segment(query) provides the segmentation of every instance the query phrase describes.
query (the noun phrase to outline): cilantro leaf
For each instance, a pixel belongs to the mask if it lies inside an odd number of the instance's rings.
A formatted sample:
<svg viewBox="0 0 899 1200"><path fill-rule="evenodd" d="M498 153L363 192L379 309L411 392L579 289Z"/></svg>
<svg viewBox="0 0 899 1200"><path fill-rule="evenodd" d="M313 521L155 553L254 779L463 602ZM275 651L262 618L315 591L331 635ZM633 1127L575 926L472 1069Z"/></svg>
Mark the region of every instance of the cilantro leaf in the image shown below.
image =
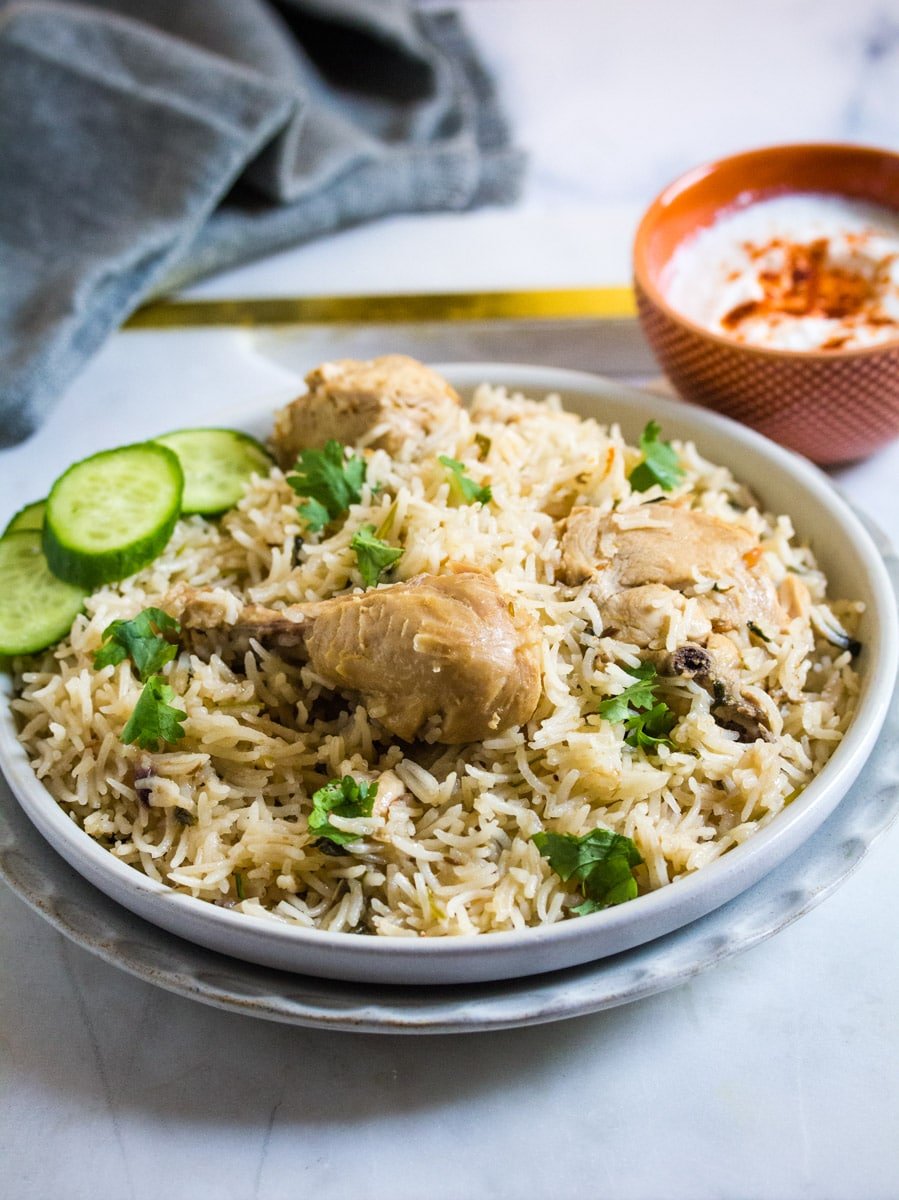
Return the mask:
<svg viewBox="0 0 899 1200"><path fill-rule="evenodd" d="M613 855L601 863L597 864L582 889L586 897L584 901L572 910L578 915L584 915L637 898L638 890L629 859L624 855Z"/></svg>
<svg viewBox="0 0 899 1200"><path fill-rule="evenodd" d="M685 473L679 464L677 454L669 442L658 440L661 429L657 422L652 420L647 423L639 439L639 446L645 459L633 469L628 478L633 491L645 492L656 483L665 491L671 491L683 478Z"/></svg>
<svg viewBox="0 0 899 1200"><path fill-rule="evenodd" d="M337 845L345 845L359 839L358 835L339 830L330 824L329 815L333 813L344 818L368 817L372 816L373 804L379 784L366 781L357 781L353 776L343 776L340 780L334 779L315 792L312 797L313 807L308 820L308 831Z"/></svg>
<svg viewBox="0 0 899 1200"><path fill-rule="evenodd" d="M297 509L312 532L318 532L329 522L344 514L351 504L359 501L366 474L366 461L345 449L338 441L330 439L322 450L304 448L298 456L294 469L295 473L287 477L287 481L298 495L306 498L306 502Z"/></svg>
<svg viewBox="0 0 899 1200"><path fill-rule="evenodd" d="M464 464L446 455L440 455L438 461L450 472L450 493L460 503L465 503L469 504L477 502L484 505L490 502L492 498L492 490L489 485L479 486L467 475Z"/></svg>
<svg viewBox="0 0 899 1200"><path fill-rule="evenodd" d="M371 587L377 584L382 573L386 570L403 555L403 549L393 547L376 536L375 527L370 524L365 524L355 533L349 545L355 551L359 570L366 587Z"/></svg>
<svg viewBox="0 0 899 1200"><path fill-rule="evenodd" d="M618 695L601 701L596 708L602 717L615 724L623 724L626 730L625 741L633 747L651 752L660 744L671 744L668 735L676 722L676 716L663 701L657 699L654 689L657 685L655 666L650 662L643 662L637 668L625 668L637 681Z"/></svg>
<svg viewBox="0 0 899 1200"><path fill-rule="evenodd" d="M136 743L146 750L157 750L160 743L175 743L184 736L182 725L187 716L186 712L172 706L171 702L175 699L175 694L160 675L153 675L146 682L130 718L121 735L121 741L127 744Z"/></svg>
<svg viewBox="0 0 899 1200"><path fill-rule="evenodd" d="M326 526L331 518L328 509L316 499L310 499L298 506L298 512L305 521L309 531L318 532Z"/></svg>
<svg viewBox="0 0 899 1200"><path fill-rule="evenodd" d="M94 668L99 671L108 665L115 665L130 657L142 682L159 672L163 666L174 658L177 652L177 639L181 628L178 621L162 610L149 606L131 620L114 620L103 632L104 645L94 655Z"/></svg>
<svg viewBox="0 0 899 1200"><path fill-rule="evenodd" d="M651 753L659 744L672 745L668 736L676 722L676 714L671 711L665 703L660 701L647 712L633 713L624 722L626 728L625 741L634 748L641 748Z"/></svg>
<svg viewBox="0 0 899 1200"><path fill-rule="evenodd" d="M541 854L563 881L577 881L585 901L573 909L576 914L582 915L636 898L638 888L631 869L644 862L634 842L627 837L602 828L597 828L582 836L543 832L534 836L533 840Z"/></svg>
<svg viewBox="0 0 899 1200"><path fill-rule="evenodd" d="M634 668L624 668L638 681L628 687L621 693L600 702L598 706L598 713L612 723L623 723L630 714L631 709L638 710L650 708L655 701L653 690L656 673L654 665L650 662L645 662Z"/></svg>

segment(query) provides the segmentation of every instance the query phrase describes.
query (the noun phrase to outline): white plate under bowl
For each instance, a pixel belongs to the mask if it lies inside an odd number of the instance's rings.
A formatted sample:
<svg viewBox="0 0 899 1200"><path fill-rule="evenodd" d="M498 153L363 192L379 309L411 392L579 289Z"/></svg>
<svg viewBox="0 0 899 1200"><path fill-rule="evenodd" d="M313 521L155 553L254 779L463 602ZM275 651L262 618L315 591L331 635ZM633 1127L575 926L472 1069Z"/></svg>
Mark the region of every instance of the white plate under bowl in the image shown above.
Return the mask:
<svg viewBox="0 0 899 1200"><path fill-rule="evenodd" d="M694 875L614 909L548 926L479 936L430 939L391 939L308 930L234 912L169 890L113 857L65 815L30 769L7 703L0 704L0 765L27 816L68 863L103 892L146 920L196 943L247 961L319 977L374 983L415 984L463 984L533 975L596 960L652 941L724 905L773 870L810 837L845 795L869 755L885 717L896 675L899 640L895 602L884 564L866 529L816 468L749 430L712 413L625 388L595 376L556 369L487 363L439 366L439 370L464 394L483 381L518 389L533 397L559 392L566 408L605 423L618 422L632 444L649 418L660 420L666 436L695 441L702 455L729 468L756 492L766 510L790 514L800 538L810 542L835 594L862 599L867 606L859 634L865 648L858 663L862 681L857 715L829 763L798 799L759 834ZM270 428L271 409L248 404L245 412L227 414L230 421L258 434ZM4 675L0 688L8 698L11 681Z"/></svg>

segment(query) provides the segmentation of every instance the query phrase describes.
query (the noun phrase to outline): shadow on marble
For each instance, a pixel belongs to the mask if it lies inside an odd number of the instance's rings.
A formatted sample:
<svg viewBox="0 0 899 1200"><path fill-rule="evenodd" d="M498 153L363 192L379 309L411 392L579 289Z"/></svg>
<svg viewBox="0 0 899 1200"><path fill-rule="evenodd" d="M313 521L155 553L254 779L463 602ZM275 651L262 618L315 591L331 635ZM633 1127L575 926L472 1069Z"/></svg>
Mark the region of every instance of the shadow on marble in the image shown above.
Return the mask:
<svg viewBox="0 0 899 1200"><path fill-rule="evenodd" d="M237 1122L243 1127L267 1127L276 1108L279 1125L311 1126L451 1108L495 1095L497 1101L538 1087L541 1077L576 1071L587 1047L605 1040L618 1045L637 1034L662 1007L679 1006L672 994L650 998L629 1006L555 1024L468 1036L377 1036L301 1028L240 1016L193 1002L144 983L77 948L49 928L4 888L0 905L8 966L0 983L0 1016L17 1072L34 1086L69 1105L94 1105L101 1094L113 1112L131 1112L162 1122Z"/></svg>

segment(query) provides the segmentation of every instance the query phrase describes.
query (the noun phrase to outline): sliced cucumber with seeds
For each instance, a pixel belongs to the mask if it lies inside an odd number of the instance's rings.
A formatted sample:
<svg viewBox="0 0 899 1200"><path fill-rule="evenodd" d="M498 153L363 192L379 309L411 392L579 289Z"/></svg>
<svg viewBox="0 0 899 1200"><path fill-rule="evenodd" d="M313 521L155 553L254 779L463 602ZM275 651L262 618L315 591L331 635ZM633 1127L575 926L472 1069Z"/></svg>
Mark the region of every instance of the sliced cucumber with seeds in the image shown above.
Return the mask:
<svg viewBox="0 0 899 1200"><path fill-rule="evenodd" d="M42 548L40 530L22 530L4 535L0 541L0 654L13 655L34 653L55 643L68 633L76 616L82 611L86 592L84 588L64 582L51 573Z"/></svg>
<svg viewBox="0 0 899 1200"><path fill-rule="evenodd" d="M182 512L209 515L223 512L237 503L253 473L269 474L273 461L260 442L239 431L219 428L177 430L161 436L156 441L174 451L180 459L185 478Z"/></svg>
<svg viewBox="0 0 899 1200"><path fill-rule="evenodd" d="M46 505L46 500L41 500L27 505L18 511L11 519L4 530L2 536L5 536L10 533L25 530L35 530L39 531L43 528Z"/></svg>
<svg viewBox="0 0 899 1200"><path fill-rule="evenodd" d="M176 453L152 441L98 453L73 465L55 482L48 497L42 543L52 572L64 581L90 588L129 576L151 562L165 548L180 514L184 476Z"/></svg>

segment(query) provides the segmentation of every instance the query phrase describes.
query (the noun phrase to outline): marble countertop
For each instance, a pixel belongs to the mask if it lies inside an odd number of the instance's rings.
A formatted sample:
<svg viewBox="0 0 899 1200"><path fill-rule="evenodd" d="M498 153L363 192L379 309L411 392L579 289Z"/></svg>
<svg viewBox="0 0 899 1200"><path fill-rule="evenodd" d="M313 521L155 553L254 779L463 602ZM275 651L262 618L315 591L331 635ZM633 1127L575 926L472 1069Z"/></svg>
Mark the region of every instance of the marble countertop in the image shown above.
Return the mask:
<svg viewBox="0 0 899 1200"><path fill-rule="evenodd" d="M899 990L899 828L892 829L838 893L777 937L669 992L607 1013L534 1029L452 1038L365 1037L278 1026L205 1008L135 980L68 943L0 885L0 1195L23 1200L182 1200L261 1198L543 1200L578 1194L632 1200L714 1197L726 1200L894 1200L899 1193L899 1023L895 998ZM760 0L744 7L700 0L622 5L606 0L470 0L463 4L532 160L527 192L515 209L388 220L230 272L190 289L195 297L618 284L627 282L629 241L639 212L665 181L697 161L754 144L812 138L899 145L899 16L884 2ZM185 423L223 422L236 404L273 394L320 357L402 348L430 359L525 358L632 376L649 375L652 364L631 323L612 326L331 328L121 333L110 341L33 440L0 454L0 515L41 494L63 466L101 446ZM898 443L864 464L833 472L836 482L898 540Z"/></svg>

